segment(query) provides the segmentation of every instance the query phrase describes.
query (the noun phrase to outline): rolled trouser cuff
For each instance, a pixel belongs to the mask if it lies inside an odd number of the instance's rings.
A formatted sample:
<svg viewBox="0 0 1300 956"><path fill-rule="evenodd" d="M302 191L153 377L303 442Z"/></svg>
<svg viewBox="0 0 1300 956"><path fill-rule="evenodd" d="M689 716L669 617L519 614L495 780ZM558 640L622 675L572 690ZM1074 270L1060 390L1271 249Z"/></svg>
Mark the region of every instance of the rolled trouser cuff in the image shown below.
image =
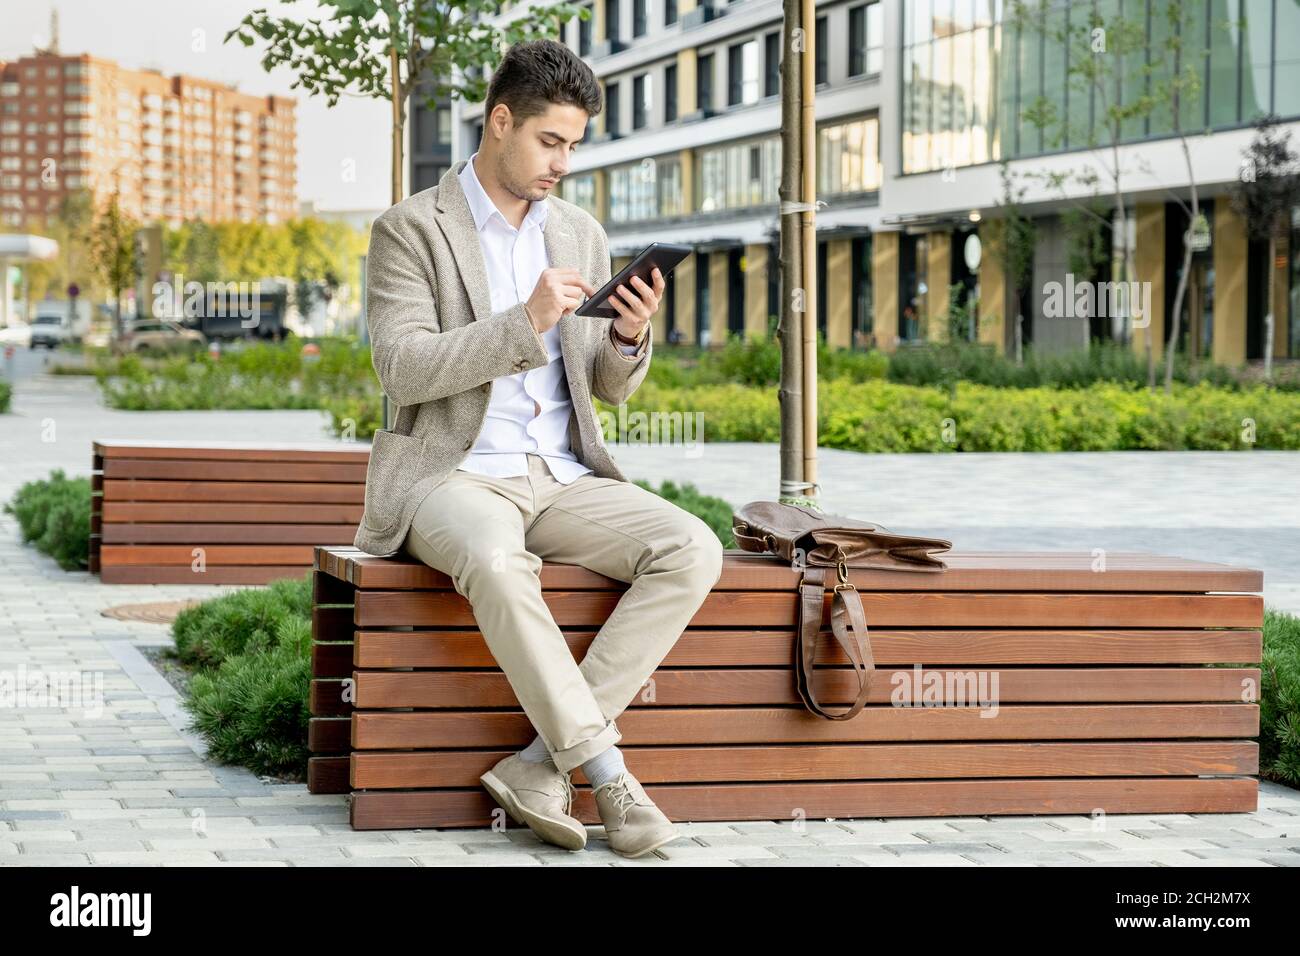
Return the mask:
<svg viewBox="0 0 1300 956"><path fill-rule="evenodd" d="M562 771L570 771L616 744L622 739L621 733L612 719L597 735L564 750L552 751L551 756L557 768Z"/></svg>

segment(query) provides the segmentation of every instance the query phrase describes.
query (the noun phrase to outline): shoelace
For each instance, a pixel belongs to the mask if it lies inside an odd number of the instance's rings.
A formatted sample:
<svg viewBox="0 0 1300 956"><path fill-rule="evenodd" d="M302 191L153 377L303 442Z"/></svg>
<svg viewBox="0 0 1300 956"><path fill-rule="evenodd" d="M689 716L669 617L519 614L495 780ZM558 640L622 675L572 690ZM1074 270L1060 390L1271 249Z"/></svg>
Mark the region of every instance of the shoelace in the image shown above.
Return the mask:
<svg viewBox="0 0 1300 956"><path fill-rule="evenodd" d="M568 773L560 773L559 777L561 784L561 789L557 795L562 796L565 802L564 811L565 815L571 815L571 811L574 798L575 789Z"/></svg>
<svg viewBox="0 0 1300 956"><path fill-rule="evenodd" d="M636 804L638 798L632 793L625 774L620 774L616 781L610 784L610 794L620 815L625 815L626 811Z"/></svg>

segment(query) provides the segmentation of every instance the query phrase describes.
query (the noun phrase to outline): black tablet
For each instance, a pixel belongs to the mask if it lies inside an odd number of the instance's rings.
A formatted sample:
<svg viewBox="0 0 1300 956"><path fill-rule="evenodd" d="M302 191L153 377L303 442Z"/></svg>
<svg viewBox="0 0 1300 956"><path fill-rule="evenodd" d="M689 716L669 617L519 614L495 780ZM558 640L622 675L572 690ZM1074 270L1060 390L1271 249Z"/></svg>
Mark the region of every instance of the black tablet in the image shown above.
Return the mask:
<svg viewBox="0 0 1300 956"><path fill-rule="evenodd" d="M618 295L617 287L625 283L632 292L640 291L630 281L633 276L639 276L649 287L654 288L653 271L657 267L665 280L675 266L694 250L692 246L654 241L574 312L578 315L611 318L620 318L620 313L608 304L608 297Z"/></svg>

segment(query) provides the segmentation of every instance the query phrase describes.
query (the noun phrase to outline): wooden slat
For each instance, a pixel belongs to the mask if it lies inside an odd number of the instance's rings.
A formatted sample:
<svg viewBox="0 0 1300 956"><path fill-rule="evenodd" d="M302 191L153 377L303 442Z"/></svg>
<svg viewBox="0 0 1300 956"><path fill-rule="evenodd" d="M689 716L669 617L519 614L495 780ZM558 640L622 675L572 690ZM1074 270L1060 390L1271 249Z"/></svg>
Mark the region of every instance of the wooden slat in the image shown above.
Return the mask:
<svg viewBox="0 0 1300 956"><path fill-rule="evenodd" d="M354 710L353 705L343 699L344 680L317 678L314 675L309 688L309 713L314 717L336 717L350 715Z"/></svg>
<svg viewBox="0 0 1300 956"><path fill-rule="evenodd" d="M322 524L250 523L215 524L211 523L113 523L107 525L102 536L103 542L109 544L149 544L172 543L213 545L211 544L303 544L315 546L328 542L353 541L358 527L355 523Z"/></svg>
<svg viewBox="0 0 1300 956"><path fill-rule="evenodd" d="M331 642L347 641L352 635L351 623L352 609L345 606L327 607L315 606L312 613L312 632L314 641Z"/></svg>
<svg viewBox="0 0 1300 956"><path fill-rule="evenodd" d="M982 717L980 708L868 706L852 720L827 721L798 708L640 708L625 710L615 721L623 737L620 745L821 743L926 740L1048 740L1220 738L1257 736L1259 728L1258 704L1211 704L1002 705L993 719ZM534 730L525 714L481 711L425 712L358 712L352 715L352 743L354 750L486 747L523 747L531 741Z"/></svg>
<svg viewBox="0 0 1300 956"><path fill-rule="evenodd" d="M101 559L105 568L130 565L158 567L189 565L196 560L195 549L202 549L204 562L209 568L220 566L237 567L300 565L304 574L310 568L313 545L206 545L196 541L193 545L178 546L156 545L101 545Z"/></svg>
<svg viewBox="0 0 1300 956"><path fill-rule="evenodd" d="M1257 782L1252 778L1114 778L1090 779L1069 778L1056 780L932 781L701 785L653 785L645 787L647 794L672 821L832 819L947 816L1122 813L1249 813L1258 810ZM482 787L470 790L434 790L395 792L353 792L350 807L351 824L356 830L426 827L487 827L497 818L513 825ZM600 825L590 788L576 789L573 815L586 825Z"/></svg>
<svg viewBox="0 0 1300 956"><path fill-rule="evenodd" d="M106 460L103 473L107 480L138 479L200 481L289 482L311 483L316 482L365 484L367 462L323 462L192 460L146 459L123 458Z"/></svg>
<svg viewBox="0 0 1300 956"><path fill-rule="evenodd" d="M937 573L850 569L849 580L862 590L962 590L1174 592L1257 592L1262 590L1262 572L1258 569L1137 552L1117 552L1108 555L1105 572L1093 571L1095 557L1089 552L992 552L955 550L943 555L948 569ZM404 555L386 558L363 555L352 558L348 577L366 590L413 589L451 590L448 576ZM728 549L717 590L794 590L801 575L778 558ZM615 580L576 566L545 562L540 576L543 590L623 587Z"/></svg>
<svg viewBox="0 0 1300 956"><path fill-rule="evenodd" d="M1258 663L1262 658L1262 633L1257 630L1146 630L1125 628L1108 630L954 628L947 630L881 629L871 627L869 633L876 665L910 665L917 662L954 665ZM496 662L478 630L438 630L386 631L357 629L353 663L359 668L496 668ZM664 666L790 666L794 624L784 629L686 629L662 661ZM848 664L848 658L824 626L816 658L818 664ZM582 661L597 631L587 629L563 631L575 660Z"/></svg>
<svg viewBox="0 0 1300 956"><path fill-rule="evenodd" d="M188 459L305 462L365 463L369 460L370 445L342 442L309 442L291 443L206 441L199 443L186 440L146 440L103 439L92 442L93 454L105 459L128 458Z"/></svg>
<svg viewBox="0 0 1300 956"><path fill-rule="evenodd" d="M105 503L116 501L175 501L189 502L192 509L194 502L232 503L355 503L364 501L364 484L323 482L278 483L273 481L159 481L126 479L105 481L104 489Z"/></svg>
<svg viewBox="0 0 1300 956"><path fill-rule="evenodd" d="M947 705L1042 703L1172 702L1240 701L1244 686L1260 687L1260 669L1210 668L1007 668L974 670L928 667L921 669L877 669L871 683L868 704L889 704L904 689L914 701L924 701L927 682L936 681ZM392 708L517 708L521 705L502 671L429 671L417 672L351 671L341 675L312 669L316 676L354 677L355 707L360 710ZM658 669L630 706L798 705L800 701L788 669ZM817 669L812 685L819 701L832 705L853 702L859 689L855 671L847 667ZM319 649L346 645L315 645Z"/></svg>
<svg viewBox="0 0 1300 956"><path fill-rule="evenodd" d="M643 784L684 782L776 782L820 780L941 779L1020 777L1175 776L1250 774L1258 773L1258 745L1253 741L1164 741L917 744L817 745L734 747L620 747L629 771ZM351 783L358 790L478 787L480 776L513 750L449 751L357 752L352 755ZM579 766L571 775L575 786L589 782Z"/></svg>
<svg viewBox="0 0 1300 956"><path fill-rule="evenodd" d="M228 503L204 502L202 514L204 523L274 523L345 524L356 526L362 518L363 508L360 504ZM194 503L136 502L108 502L104 504L103 516L105 523L142 522L183 522L195 517Z"/></svg>
<svg viewBox="0 0 1300 956"><path fill-rule="evenodd" d="M312 717L308 722L308 750L315 754L350 754L350 718Z"/></svg>
<svg viewBox="0 0 1300 956"><path fill-rule="evenodd" d="M305 564L300 566L256 566L244 567L222 566L208 566L204 572L193 571L189 567L133 565L101 568L100 581L105 584L172 584L205 585L225 584L260 585L287 578L300 578L310 570Z"/></svg>
<svg viewBox="0 0 1300 956"><path fill-rule="evenodd" d="M1263 598L1251 594L1068 593L860 592L868 626L903 627L1261 627L1263 619ZM476 623L468 599L455 592L358 591L354 621L360 627L411 625L471 626ZM689 623L693 626L769 625L775 621L795 621L798 596L796 592L757 592L712 590ZM543 591L543 597L555 622L561 626L590 626L606 621L622 595L616 591ZM830 594L826 595L824 614L829 615Z"/></svg>
<svg viewBox="0 0 1300 956"><path fill-rule="evenodd" d="M310 794L342 794L350 792L351 788L349 781L349 758L345 756L333 756L329 757L308 757L307 789Z"/></svg>
<svg viewBox="0 0 1300 956"><path fill-rule="evenodd" d="M352 676L352 667L353 645L349 643L331 643L313 642L311 653L311 670L314 678L333 678L342 679Z"/></svg>
<svg viewBox="0 0 1300 956"><path fill-rule="evenodd" d="M355 595L355 589L347 582L341 580L317 568L313 576L313 606L352 606Z"/></svg>

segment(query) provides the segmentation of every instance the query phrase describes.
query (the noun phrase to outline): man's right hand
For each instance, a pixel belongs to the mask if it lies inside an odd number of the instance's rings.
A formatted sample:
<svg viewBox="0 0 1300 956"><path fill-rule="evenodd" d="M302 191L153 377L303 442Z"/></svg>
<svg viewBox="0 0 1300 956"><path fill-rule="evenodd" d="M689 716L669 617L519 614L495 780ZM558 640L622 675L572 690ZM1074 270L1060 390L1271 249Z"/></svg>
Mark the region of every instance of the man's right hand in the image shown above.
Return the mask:
<svg viewBox="0 0 1300 956"><path fill-rule="evenodd" d="M532 316L532 322L539 335L547 331L559 321L563 314L576 308L583 302L583 294L592 295L597 290L584 279L577 268L547 268L540 275L535 287L527 301L528 309Z"/></svg>

